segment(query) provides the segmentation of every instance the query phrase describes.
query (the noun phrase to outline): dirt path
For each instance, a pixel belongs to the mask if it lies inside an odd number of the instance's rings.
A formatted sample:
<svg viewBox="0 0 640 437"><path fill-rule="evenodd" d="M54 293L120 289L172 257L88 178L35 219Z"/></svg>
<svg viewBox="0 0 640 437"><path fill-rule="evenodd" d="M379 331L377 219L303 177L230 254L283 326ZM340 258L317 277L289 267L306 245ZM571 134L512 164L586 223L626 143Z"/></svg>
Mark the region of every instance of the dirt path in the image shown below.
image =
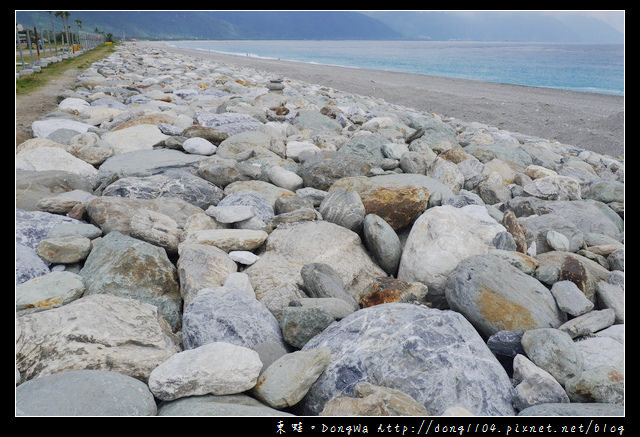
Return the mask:
<svg viewBox="0 0 640 437"><path fill-rule="evenodd" d="M77 69L68 69L59 77L52 80L44 86L28 94L16 96L15 106L16 124L16 146L32 137L32 133L31 126L32 122L42 118L48 113L54 111L59 103L57 97L62 91L73 88L77 80L76 78L80 71Z"/></svg>

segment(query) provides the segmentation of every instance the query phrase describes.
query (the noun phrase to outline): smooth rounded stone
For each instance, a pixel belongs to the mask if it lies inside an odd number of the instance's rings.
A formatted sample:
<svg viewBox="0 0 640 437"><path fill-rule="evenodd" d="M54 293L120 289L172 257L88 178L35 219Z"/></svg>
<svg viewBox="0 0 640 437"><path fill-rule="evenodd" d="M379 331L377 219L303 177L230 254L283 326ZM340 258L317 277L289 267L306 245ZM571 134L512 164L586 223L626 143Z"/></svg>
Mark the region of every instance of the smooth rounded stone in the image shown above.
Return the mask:
<svg viewBox="0 0 640 437"><path fill-rule="evenodd" d="M202 244L188 243L181 243L178 248L179 257L176 264L180 289L180 294L183 300L183 308L187 307L199 291L203 289L221 286L228 275L237 272L237 265L229 256L225 251L214 246Z"/></svg>
<svg viewBox="0 0 640 437"><path fill-rule="evenodd" d="M82 261L89 255L92 247L91 240L82 236L72 236L48 237L39 243L37 249L37 254L47 261L56 264L70 264Z"/></svg>
<svg viewBox="0 0 640 437"><path fill-rule="evenodd" d="M527 244L530 245L535 241L537 254L555 250L561 250L571 252L576 252L584 245L584 234L572 222L557 214L549 213L550 214L536 215L525 217L521 217L517 220L524 227ZM552 232L552 241L548 239L549 232ZM564 236L569 241L564 241L563 237L558 237L557 234ZM558 248L563 246L563 250Z"/></svg>
<svg viewBox="0 0 640 437"><path fill-rule="evenodd" d="M360 157L352 154L338 155L334 152L326 155L321 154L316 158L305 160L300 167L298 173L303 180L304 186L326 191L336 182L341 179L348 177L366 176L371 172L372 166Z"/></svg>
<svg viewBox="0 0 640 437"><path fill-rule="evenodd" d="M308 296L314 298L324 298L328 297L339 298L350 304L357 309L358 306L352 295L345 291L344 285L341 277L330 265L322 263L310 263L304 265L300 271L303 284L303 288Z"/></svg>
<svg viewBox="0 0 640 437"><path fill-rule="evenodd" d="M16 318L16 362L23 378L27 380L61 372L84 369L109 370L131 376L145 382L154 368L180 350L179 341L156 306L146 304L135 300L107 294L85 296L61 307L25 315ZM38 348L33 347L37 342Z"/></svg>
<svg viewBox="0 0 640 437"><path fill-rule="evenodd" d="M303 109L298 111L295 117L291 120L291 124L301 130L309 130L315 133L330 132L338 132L342 130L340 123L316 110Z"/></svg>
<svg viewBox="0 0 640 437"><path fill-rule="evenodd" d="M576 284L571 281L566 280L564 281L559 281L553 284L550 291L556 301L559 309L572 316L576 317L589 312L594 308L594 303L585 297L584 293L578 288Z"/></svg>
<svg viewBox="0 0 640 437"><path fill-rule="evenodd" d="M85 204L86 212L90 222L99 227L105 235L113 231L119 232L127 235L131 233L131 222L139 214L146 210L166 215L176 222L178 228L184 228L187 219L194 214L205 213L202 209L178 198L168 197L162 197L151 199L141 199L107 196L99 196Z"/></svg>
<svg viewBox="0 0 640 437"><path fill-rule="evenodd" d="M91 239L99 238L102 234L101 230L97 227L89 223L60 223L53 226L49 231L46 238L50 238L66 236L79 236Z"/></svg>
<svg viewBox="0 0 640 437"><path fill-rule="evenodd" d="M269 234L261 230L243 229L208 229L189 233L183 242L190 243L203 244L215 246L226 252L237 251L251 251L257 249L266 241Z"/></svg>
<svg viewBox="0 0 640 437"><path fill-rule="evenodd" d="M105 187L102 193L103 196L116 196L128 198L146 199L165 198L178 198L200 208L205 208L211 205L216 205L224 196L222 189L210 182L186 171L168 171L162 174L140 177L131 176L121 178Z"/></svg>
<svg viewBox="0 0 640 437"><path fill-rule="evenodd" d="M324 370L331 359L331 352L327 347L304 351L297 351L283 355L264 369L251 392L260 400L271 407L278 409L292 407L302 400L310 387Z"/></svg>
<svg viewBox="0 0 640 437"><path fill-rule="evenodd" d="M149 124L142 124L108 132L101 137L104 144L113 150L114 155L122 154L139 150L151 150L155 146L162 143L168 136L162 133L157 126Z"/></svg>
<svg viewBox="0 0 640 437"><path fill-rule="evenodd" d="M311 298L306 297L294 299L290 302L288 306L299 307L317 307L321 308L330 314L335 320L339 320L345 317L355 311L355 308L343 299L332 297L325 297Z"/></svg>
<svg viewBox="0 0 640 437"><path fill-rule="evenodd" d="M549 230L546 234L546 240L548 244L552 250L561 251L566 251L564 252L570 251L570 243L568 238L563 234L559 232L553 230Z"/></svg>
<svg viewBox="0 0 640 437"><path fill-rule="evenodd" d="M518 248L512 234L506 231L504 232L497 233L492 242L493 246L499 250L514 251Z"/></svg>
<svg viewBox="0 0 640 437"><path fill-rule="evenodd" d="M77 205L86 202L95 197L92 193L80 190L73 190L51 196L41 198L36 205L37 209L42 211L59 214L66 214Z"/></svg>
<svg viewBox="0 0 640 437"><path fill-rule="evenodd" d="M313 143L306 141L287 141L286 146L286 157L291 159L295 161L299 161L299 157L301 153L306 152L310 152L312 153L319 152L321 149Z"/></svg>
<svg viewBox="0 0 640 437"><path fill-rule="evenodd" d="M381 151L384 157L397 160L400 160L404 153L410 152L406 144L396 143L391 142L391 143L387 142L381 146Z"/></svg>
<svg viewBox="0 0 640 437"><path fill-rule="evenodd" d="M384 303L398 302L403 303L429 304L428 290L426 286L419 282L408 283L399 279L395 279L392 277L381 277L371 284L369 288L362 293L359 299L359 305L363 308Z"/></svg>
<svg viewBox="0 0 640 437"><path fill-rule="evenodd" d="M182 398L171 401L166 401L159 403L157 411L157 416L274 416L283 417L294 416L293 414L271 408L258 401L252 397L245 394L234 394L221 396L211 395L195 396Z"/></svg>
<svg viewBox="0 0 640 437"><path fill-rule="evenodd" d="M85 290L84 282L81 276L70 272L62 271L52 271L41 276L28 280L16 285L15 289L16 311L28 309L33 309L44 310L61 306L69 303L81 297Z"/></svg>
<svg viewBox="0 0 640 437"><path fill-rule="evenodd" d="M212 206L204 210L206 214L214 218L219 223L229 224L244 221L249 219L255 215L255 210L253 206L247 205L224 205L222 206Z"/></svg>
<svg viewBox="0 0 640 437"><path fill-rule="evenodd" d="M563 387L567 381L582 372L583 366L583 359L582 354L578 349L569 335L562 331L552 328L538 328L524 332L521 343L527 357L535 364L552 375Z"/></svg>
<svg viewBox="0 0 640 437"><path fill-rule="evenodd" d="M399 165L402 170L406 173L425 174L429 165L432 161L424 154L417 151L411 151L409 150L401 155L399 159Z"/></svg>
<svg viewBox="0 0 640 437"><path fill-rule="evenodd" d="M181 308L182 304L176 269L169 259L164 249L138 239L114 231L104 236L98 244L92 250L79 274L83 277L86 287L85 295L100 294L110 294L137 300L141 302L157 306L160 313L165 317L171 328L175 330L179 329L181 321Z"/></svg>
<svg viewBox="0 0 640 437"><path fill-rule="evenodd" d="M538 367L525 357L519 354L514 358L513 365L514 370L513 377L515 386L514 407L518 410L522 410L534 405L546 403L570 403L569 397L561 385L547 372Z"/></svg>
<svg viewBox="0 0 640 437"><path fill-rule="evenodd" d="M195 137L202 138L209 141L212 144L216 146L229 137L227 133L210 127L194 125L183 129L180 135L187 138L191 138Z"/></svg>
<svg viewBox="0 0 640 437"><path fill-rule="evenodd" d="M343 178L332 185L330 191L340 188L350 191L358 192L364 205L367 214L376 214L389 223L396 231L413 223L427 208L432 197L440 197L443 201L453 195L450 189L436 179L425 175L409 174L389 174L370 177L353 177Z"/></svg>
<svg viewBox="0 0 640 437"><path fill-rule="evenodd" d="M319 207L319 211L324 220L334 223L356 232L361 230L365 214L365 207L358 193L354 191L348 191L341 189L334 189L326 196Z"/></svg>
<svg viewBox="0 0 640 437"><path fill-rule="evenodd" d="M618 368L623 372L625 363L625 352L623 343L612 337L591 335L574 340L576 346L583 356L583 371L589 370L599 366L608 365L614 366Z"/></svg>
<svg viewBox="0 0 640 437"><path fill-rule="evenodd" d="M312 338L321 332L335 320L331 314L322 307L294 307L291 306L283 308L280 322L283 338L287 343L295 348L301 348Z"/></svg>
<svg viewBox="0 0 640 437"><path fill-rule="evenodd" d="M277 198L281 197L275 192L252 191L251 186L245 187L239 186L233 187L228 191L225 189L226 196L218 203L218 207L233 206L250 206L254 211L254 217L261 222L267 224L274 216L274 212L273 207ZM286 194L281 192L280 194Z"/></svg>
<svg viewBox="0 0 640 437"><path fill-rule="evenodd" d="M473 255L487 253L496 234L506 229L487 214L486 208L476 205L471 205L460 208L445 205L428 209L416 220L405 243L398 270L397 278L409 282L421 282L427 285L430 293L444 294L448 277L461 260Z"/></svg>
<svg viewBox="0 0 640 437"><path fill-rule="evenodd" d="M130 236L164 248L168 253L173 254L177 252L180 241L182 237L182 231L174 219L168 216L158 212L147 210L141 210L130 219Z"/></svg>
<svg viewBox="0 0 640 437"><path fill-rule="evenodd" d="M625 299L624 290L621 286L604 282L598 282L596 285L596 297L600 307L610 309L614 311L615 319L615 323L620 324L624 324L625 304Z"/></svg>
<svg viewBox="0 0 640 437"><path fill-rule="evenodd" d="M201 289L184 311L183 318L183 344L185 349L192 349L213 342L224 342L250 348L265 342L273 342L280 343L286 348L278 322L266 306L246 293L238 290L222 287Z"/></svg>
<svg viewBox="0 0 640 437"><path fill-rule="evenodd" d="M553 200L545 200L532 197L520 197L509 200L504 207L513 210L516 216L545 215L553 213L559 215L575 225L583 234L590 233L598 233L607 235L619 241L624 228L624 222L621 217L604 203L592 200L575 200L571 201Z"/></svg>
<svg viewBox="0 0 640 437"><path fill-rule="evenodd" d="M55 170L38 171L28 170L15 170L15 183L16 207L23 210L38 210L37 203L43 198L50 197L65 192L75 190L79 190L90 192L93 187L93 181L77 174L65 171Z"/></svg>
<svg viewBox="0 0 640 437"><path fill-rule="evenodd" d="M249 251L230 251L229 256L232 260L240 264L247 266L254 264L260 257Z"/></svg>
<svg viewBox="0 0 640 437"><path fill-rule="evenodd" d="M305 221L277 227L268 237L264 252L260 254L260 259L245 270L254 285L257 297L260 301L270 290L284 289L297 293L303 282L300 271L304 265L312 263L321 263L330 265L338 274L346 291L356 298L376 277L385 276L385 272L372 261L357 234L345 228L326 221ZM284 302L287 306L291 298Z"/></svg>
<svg viewBox="0 0 640 437"><path fill-rule="evenodd" d="M21 244L34 250L36 249L39 243L47 237L50 230L59 223L81 223L80 221L72 218L56 214L38 211L26 211L16 208L15 219L15 227L16 243Z"/></svg>
<svg viewBox="0 0 640 437"><path fill-rule="evenodd" d="M450 308L463 314L483 335L488 336L502 330L512 330L525 331L537 328L558 327L566 320L566 316L558 310L554 298L546 287L534 278L524 273L507 262L492 255L473 255L461 261L450 273L445 292L445 296Z"/></svg>
<svg viewBox="0 0 640 437"><path fill-rule="evenodd" d="M624 405L625 388L624 379L624 372L617 366L602 365L584 371L566 382L565 387L567 393L572 402L591 402Z"/></svg>
<svg viewBox="0 0 640 437"><path fill-rule="evenodd" d="M616 416L624 416L625 412L622 405L607 403L546 403L532 406L525 409L519 412L517 416L576 416L593 417Z"/></svg>
<svg viewBox="0 0 640 437"><path fill-rule="evenodd" d="M403 392L424 406L430 414L439 415L451 405L459 405L478 415L513 415L511 383L508 376L473 327L459 313L438 310L412 304L390 303L362 309L333 324L308 342L302 350L328 346L334 356L327 368L309 391L303 402L305 414L317 415L331 398L338 396L352 396L357 382L367 382Z"/></svg>
<svg viewBox="0 0 640 437"><path fill-rule="evenodd" d="M301 177L296 174L296 173L279 166L272 166L267 173L270 181L275 185L289 190L294 191L303 186L303 181Z"/></svg>
<svg viewBox="0 0 640 437"><path fill-rule="evenodd" d="M145 177L165 173L171 170L197 170L198 163L208 158L199 155L195 155L184 153L180 151L160 148L151 150L141 150L115 155L107 159L100 165L97 180L97 185L104 187L112 183L114 180L129 177Z"/></svg>
<svg viewBox="0 0 640 437"><path fill-rule="evenodd" d="M215 153L217 148L216 146L206 139L198 137L190 137L182 143L182 148L188 153L202 155L211 155Z"/></svg>
<svg viewBox="0 0 640 437"><path fill-rule="evenodd" d="M363 230L364 242L378 264L390 275L394 276L397 272L398 267L402 253L402 246L399 237L390 225L382 218L374 214L368 214L364 217L363 224Z"/></svg>
<svg viewBox="0 0 640 437"><path fill-rule="evenodd" d="M41 147L37 149L25 150L16 154L15 163L16 170L48 171L55 170L68 172L91 180L97 176L98 170L93 166L80 159L77 158L68 152L60 148L55 147Z"/></svg>
<svg viewBox="0 0 640 437"><path fill-rule="evenodd" d="M600 179L591 182L582 188L582 198L587 199L592 199L606 203L615 202L624 202L625 187L623 182L604 179Z"/></svg>
<svg viewBox="0 0 640 437"><path fill-rule="evenodd" d="M243 170L243 168L239 166L237 161L233 159L222 158L216 155L215 155L210 158L203 160L200 164L197 172L200 177L218 187L222 187L223 188L234 182L251 179L251 175L247 174Z"/></svg>
<svg viewBox="0 0 640 437"><path fill-rule="evenodd" d="M157 412L156 404L152 394L145 383L134 378L114 371L96 370L71 370L51 375L43 376L26 382L16 388L16 415L22 416L155 416Z"/></svg>
<svg viewBox="0 0 640 437"><path fill-rule="evenodd" d="M538 165L534 164L527 166L524 172L529 177L534 180L537 179L548 176L553 176L557 175L557 172L551 169Z"/></svg>
<svg viewBox="0 0 640 437"><path fill-rule="evenodd" d="M571 319L557 328L574 338L585 336L609 327L615 322L615 312L611 309L605 309L601 310L593 310Z"/></svg>
<svg viewBox="0 0 640 437"><path fill-rule="evenodd" d="M247 114L227 112L221 113L201 112L196 115L196 120L200 126L214 128L231 136L247 131L252 131L258 129L262 124L259 120Z"/></svg>
<svg viewBox="0 0 640 437"><path fill-rule="evenodd" d="M257 352L245 347L223 342L213 342L191 349L176 353L153 370L149 377L149 388L156 398L167 401L185 397L209 394L224 395L241 393L252 388L256 383L262 365Z"/></svg>
<svg viewBox="0 0 640 437"><path fill-rule="evenodd" d="M590 301L595 302L596 284L600 281L604 281L609 275L609 271L597 263L587 258L577 254L566 252L551 251L537 255L536 258L540 263L535 273L535 277L542 282L546 284L551 285L559 281L568 280L574 282L578 287Z"/></svg>
<svg viewBox="0 0 640 437"><path fill-rule="evenodd" d="M34 138L44 138L49 136L53 132L60 129L68 129L76 131L78 133L83 133L94 127L92 125L85 123L69 119L55 117L57 118L47 118L34 121L31 126Z"/></svg>
<svg viewBox="0 0 640 437"><path fill-rule="evenodd" d="M46 274L50 272L48 265L38 256L37 252L33 249L17 242L16 241L15 250L15 255L16 285L17 285Z"/></svg>

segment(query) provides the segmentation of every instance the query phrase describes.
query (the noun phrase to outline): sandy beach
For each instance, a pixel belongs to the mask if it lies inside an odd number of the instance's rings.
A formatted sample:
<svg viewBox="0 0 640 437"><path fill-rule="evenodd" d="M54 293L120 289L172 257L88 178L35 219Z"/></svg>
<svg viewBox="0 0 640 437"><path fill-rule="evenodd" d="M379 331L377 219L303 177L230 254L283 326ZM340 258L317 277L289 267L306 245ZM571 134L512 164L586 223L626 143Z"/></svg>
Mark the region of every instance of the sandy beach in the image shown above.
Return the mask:
<svg viewBox="0 0 640 437"><path fill-rule="evenodd" d="M580 147L616 157L624 157L624 97L610 95L575 92L560 90L401 73L360 69L231 55L197 50L172 47L169 42L137 42L157 46L172 52L188 54L227 64L250 67L276 75L326 86L351 93L382 98L388 102L469 122L479 122L513 132L536 136Z"/></svg>

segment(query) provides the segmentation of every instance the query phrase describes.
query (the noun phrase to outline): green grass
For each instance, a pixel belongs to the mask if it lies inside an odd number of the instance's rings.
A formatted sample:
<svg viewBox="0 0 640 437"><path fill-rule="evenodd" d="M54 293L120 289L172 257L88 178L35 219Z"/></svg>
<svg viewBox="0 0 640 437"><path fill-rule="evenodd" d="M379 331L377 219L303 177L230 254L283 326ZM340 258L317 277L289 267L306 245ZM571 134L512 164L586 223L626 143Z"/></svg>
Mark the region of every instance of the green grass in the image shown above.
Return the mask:
<svg viewBox="0 0 640 437"><path fill-rule="evenodd" d="M16 95L27 94L33 91L59 76L66 71L70 69L85 69L89 67L94 63L106 57L115 51L115 45L101 45L87 52L70 59L65 59L42 68L41 72L35 73L16 79Z"/></svg>

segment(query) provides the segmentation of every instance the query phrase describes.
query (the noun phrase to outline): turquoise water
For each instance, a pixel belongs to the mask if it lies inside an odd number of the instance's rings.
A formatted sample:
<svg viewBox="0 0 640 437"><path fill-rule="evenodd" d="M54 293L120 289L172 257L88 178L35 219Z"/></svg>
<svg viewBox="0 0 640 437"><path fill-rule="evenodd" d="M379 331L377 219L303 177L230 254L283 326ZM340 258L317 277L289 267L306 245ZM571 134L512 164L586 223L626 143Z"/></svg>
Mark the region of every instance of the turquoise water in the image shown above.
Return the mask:
<svg viewBox="0 0 640 437"><path fill-rule="evenodd" d="M521 85L553 88L584 92L620 95L624 95L624 44L588 44L484 42L417 41L294 41L288 40L266 41L245 41L190 41L170 42L173 46L267 58L360 68L382 70Z"/></svg>

